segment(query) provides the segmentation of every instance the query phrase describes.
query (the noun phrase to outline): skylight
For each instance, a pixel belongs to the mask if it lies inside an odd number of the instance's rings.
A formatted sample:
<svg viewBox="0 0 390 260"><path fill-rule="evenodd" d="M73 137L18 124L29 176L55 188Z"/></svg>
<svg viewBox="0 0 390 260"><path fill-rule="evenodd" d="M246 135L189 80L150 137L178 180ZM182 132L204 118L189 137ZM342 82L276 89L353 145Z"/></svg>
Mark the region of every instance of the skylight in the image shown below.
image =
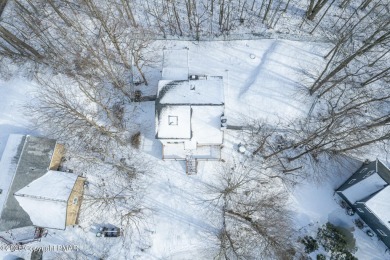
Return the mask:
<svg viewBox="0 0 390 260"><path fill-rule="evenodd" d="M168 116L169 125L178 125L178 117L176 116Z"/></svg>

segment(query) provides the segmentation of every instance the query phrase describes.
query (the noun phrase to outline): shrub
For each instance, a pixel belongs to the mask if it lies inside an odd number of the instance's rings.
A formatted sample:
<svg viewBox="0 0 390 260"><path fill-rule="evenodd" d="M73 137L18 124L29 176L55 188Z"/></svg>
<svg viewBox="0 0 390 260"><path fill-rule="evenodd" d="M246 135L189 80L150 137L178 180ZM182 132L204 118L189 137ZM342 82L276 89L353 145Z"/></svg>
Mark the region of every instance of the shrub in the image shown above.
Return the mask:
<svg viewBox="0 0 390 260"><path fill-rule="evenodd" d="M139 132L136 133L131 136L131 146L137 149L139 148L141 140L140 141L141 137L141 133Z"/></svg>
<svg viewBox="0 0 390 260"><path fill-rule="evenodd" d="M305 236L301 241L305 246L305 251L306 253L310 253L316 251L319 247L317 241L313 237L309 236Z"/></svg>
<svg viewBox="0 0 390 260"><path fill-rule="evenodd" d="M134 101L136 102L140 102L142 97L142 92L140 90L136 90L134 93Z"/></svg>
<svg viewBox="0 0 390 260"><path fill-rule="evenodd" d="M316 257L316 260L326 260L326 256L322 254L318 254Z"/></svg>
<svg viewBox="0 0 390 260"><path fill-rule="evenodd" d="M331 252L331 260L353 260L358 259L353 256L351 252L355 251L355 240L353 237L352 233L348 230L344 228L334 226L330 223L326 223L323 227L319 228L317 236L318 242L323 246L326 251Z"/></svg>

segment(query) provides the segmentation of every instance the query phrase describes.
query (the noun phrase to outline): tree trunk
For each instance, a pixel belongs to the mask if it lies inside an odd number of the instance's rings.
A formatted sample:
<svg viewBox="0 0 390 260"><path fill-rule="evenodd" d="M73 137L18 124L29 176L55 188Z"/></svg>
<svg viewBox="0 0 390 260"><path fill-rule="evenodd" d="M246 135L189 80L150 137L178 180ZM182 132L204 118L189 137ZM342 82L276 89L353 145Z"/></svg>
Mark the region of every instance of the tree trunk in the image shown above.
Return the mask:
<svg viewBox="0 0 390 260"><path fill-rule="evenodd" d="M309 7L307 11L306 16L308 20L313 20L314 18L327 2L329 0L317 0L316 4L315 1L316 0L310 0L310 2Z"/></svg>

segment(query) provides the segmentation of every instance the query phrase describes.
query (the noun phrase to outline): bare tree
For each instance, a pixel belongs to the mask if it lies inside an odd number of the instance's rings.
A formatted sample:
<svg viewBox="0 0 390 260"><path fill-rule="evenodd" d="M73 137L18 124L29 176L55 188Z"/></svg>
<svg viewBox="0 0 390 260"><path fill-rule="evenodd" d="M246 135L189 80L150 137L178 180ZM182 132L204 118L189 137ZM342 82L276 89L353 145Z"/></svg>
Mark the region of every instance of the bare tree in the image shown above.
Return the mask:
<svg viewBox="0 0 390 260"><path fill-rule="evenodd" d="M295 253L293 240L291 239L293 232L289 213L286 208L287 196L279 182L275 179L269 177L261 172L268 169L258 169L251 167L245 163L238 164L229 164L221 170L219 183L211 190L215 195L214 201L217 201L221 207L222 219L222 226L221 231L218 237L220 242L220 249L216 256L221 259L267 259L271 258L280 259L290 259Z"/></svg>
<svg viewBox="0 0 390 260"><path fill-rule="evenodd" d="M306 13L306 15L307 19L311 20L315 19L314 18L325 5L328 1L329 0L310 0Z"/></svg>

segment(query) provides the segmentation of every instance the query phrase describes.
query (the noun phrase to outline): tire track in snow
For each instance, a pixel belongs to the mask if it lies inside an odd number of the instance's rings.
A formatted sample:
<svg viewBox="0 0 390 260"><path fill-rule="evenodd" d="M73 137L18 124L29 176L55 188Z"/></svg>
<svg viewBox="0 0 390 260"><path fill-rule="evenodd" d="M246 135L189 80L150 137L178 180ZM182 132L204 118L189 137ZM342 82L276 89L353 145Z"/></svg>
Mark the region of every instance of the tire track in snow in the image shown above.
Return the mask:
<svg viewBox="0 0 390 260"><path fill-rule="evenodd" d="M252 72L249 77L245 82L243 87L239 95L239 97L240 97L248 91L255 82L259 73L265 66L268 62L269 55L273 53L277 45L279 44L277 40L276 40L272 42L272 43L264 53L259 64Z"/></svg>

